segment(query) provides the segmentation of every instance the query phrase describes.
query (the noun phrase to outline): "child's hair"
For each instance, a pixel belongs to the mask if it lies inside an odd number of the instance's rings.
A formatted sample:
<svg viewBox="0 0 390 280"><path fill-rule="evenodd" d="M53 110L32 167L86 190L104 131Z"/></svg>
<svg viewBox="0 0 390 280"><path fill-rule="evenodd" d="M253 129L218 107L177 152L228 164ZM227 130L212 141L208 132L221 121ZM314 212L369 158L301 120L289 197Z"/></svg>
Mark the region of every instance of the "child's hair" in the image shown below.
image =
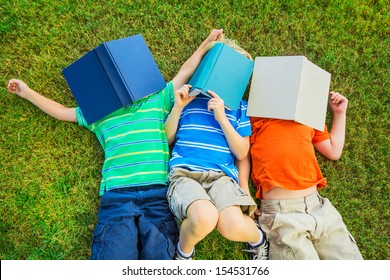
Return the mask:
<svg viewBox="0 0 390 280"><path fill-rule="evenodd" d="M238 45L235 41L228 38L223 34L222 35L217 41L213 41L208 44L205 49L207 51L211 49L216 43L223 43L229 46L252 61L253 61L253 59L251 55L245 50L239 46Z"/></svg>

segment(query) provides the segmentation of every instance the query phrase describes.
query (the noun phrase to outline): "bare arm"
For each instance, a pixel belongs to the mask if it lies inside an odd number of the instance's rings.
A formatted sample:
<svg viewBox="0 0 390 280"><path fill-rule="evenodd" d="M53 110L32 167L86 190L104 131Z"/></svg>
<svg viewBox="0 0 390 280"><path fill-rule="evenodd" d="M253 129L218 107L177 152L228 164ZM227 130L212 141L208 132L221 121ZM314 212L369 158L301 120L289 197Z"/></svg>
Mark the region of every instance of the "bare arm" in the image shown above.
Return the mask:
<svg viewBox="0 0 390 280"><path fill-rule="evenodd" d="M174 143L176 137L176 133L178 128L178 124L181 113L185 106L195 98L195 96L191 97L188 96L191 86L186 84L176 91L175 92L175 103L167 119L164 124L164 127L166 135L168 140L168 144L171 145Z"/></svg>
<svg viewBox="0 0 390 280"><path fill-rule="evenodd" d="M244 158L241 160L236 160L236 165L238 170L238 174L239 184L241 188L242 188L250 195L249 185L249 181L251 166L250 158L250 154L248 152L248 155Z"/></svg>
<svg viewBox="0 0 390 280"><path fill-rule="evenodd" d="M246 157L241 160L236 160L236 162L235 163L238 169L238 173L239 183L240 187L245 190L250 197L252 197L249 187L249 181L251 170L251 157L249 152ZM258 209L257 208L253 215L250 216L255 219L255 215L260 216L260 210Z"/></svg>
<svg viewBox="0 0 390 280"><path fill-rule="evenodd" d="M345 139L346 115L347 108L348 104L348 99L339 93L335 92L330 92L330 103L329 103L333 113L333 121L332 128L330 132L330 139L317 143L313 146L323 155L331 160L335 160L339 159L342 153L344 145Z"/></svg>
<svg viewBox="0 0 390 280"><path fill-rule="evenodd" d="M222 35L223 29L213 29L210 33L206 39L202 43L189 59L183 64L180 70L177 74L172 80L174 86L175 94L175 103L164 125L165 130L167 137L169 145L173 144L175 140L178 126L178 122L182 111L185 106L195 98L188 96L189 90L191 86L186 84L193 74L198 66L203 57L206 52L205 49L207 44L218 39Z"/></svg>
<svg viewBox="0 0 390 280"><path fill-rule="evenodd" d="M23 81L15 79L9 80L8 87L7 86L8 91L17 95L29 101L44 112L49 115L59 120L64 121L73 122L77 122L76 112L76 108L68 108L63 105L41 95L27 86Z"/></svg>
<svg viewBox="0 0 390 280"><path fill-rule="evenodd" d="M227 118L225 112L224 101L215 93L209 90L208 93L213 96L208 103L208 111L213 110L216 119L220 125L223 131L228 143L230 149L237 159L240 160L244 159L248 154L250 145L249 141L249 137L242 137L233 127Z"/></svg>
<svg viewBox="0 0 390 280"><path fill-rule="evenodd" d="M223 29L213 29L208 36L201 44L198 48L187 61L183 64L181 68L177 74L172 80L175 90L179 89L185 84L186 84L193 74L198 66L203 57L205 53L205 48L207 44L218 39L223 34Z"/></svg>

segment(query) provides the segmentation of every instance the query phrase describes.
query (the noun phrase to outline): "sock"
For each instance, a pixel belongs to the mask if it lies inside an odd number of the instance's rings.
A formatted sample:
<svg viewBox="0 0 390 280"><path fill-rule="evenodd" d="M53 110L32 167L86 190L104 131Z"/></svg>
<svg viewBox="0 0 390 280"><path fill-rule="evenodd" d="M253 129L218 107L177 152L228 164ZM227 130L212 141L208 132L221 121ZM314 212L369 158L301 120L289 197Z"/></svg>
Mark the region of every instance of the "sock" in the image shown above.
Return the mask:
<svg viewBox="0 0 390 280"><path fill-rule="evenodd" d="M256 247L262 244L263 244L264 240L264 236L262 232L259 230L259 233L260 237L258 242L254 243L252 243L248 242L248 244L252 247Z"/></svg>
<svg viewBox="0 0 390 280"><path fill-rule="evenodd" d="M190 253L186 253L182 252L182 251L180 247L180 240L177 244L177 250L180 255L186 258L187 258L191 257L194 252L194 248L192 249Z"/></svg>

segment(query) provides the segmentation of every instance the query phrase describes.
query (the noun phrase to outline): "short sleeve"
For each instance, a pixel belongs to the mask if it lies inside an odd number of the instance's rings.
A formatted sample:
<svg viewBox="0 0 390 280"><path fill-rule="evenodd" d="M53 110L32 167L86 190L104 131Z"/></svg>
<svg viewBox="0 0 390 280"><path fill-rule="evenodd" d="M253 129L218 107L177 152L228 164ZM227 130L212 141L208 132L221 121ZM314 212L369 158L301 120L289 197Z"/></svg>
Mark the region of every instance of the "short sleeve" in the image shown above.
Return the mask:
<svg viewBox="0 0 390 280"><path fill-rule="evenodd" d="M244 100L242 100L237 111L237 119L238 125L236 129L239 134L243 137L250 136L252 135L252 131L250 119L247 115L246 113L247 111L247 102Z"/></svg>
<svg viewBox="0 0 390 280"><path fill-rule="evenodd" d="M323 132L318 130L314 130L314 136L312 140L312 143L315 144L321 142L325 140L330 139L330 135L327 127L326 124Z"/></svg>
<svg viewBox="0 0 390 280"><path fill-rule="evenodd" d="M164 117L167 117L171 110L173 106L174 102L174 87L172 81L170 81L163 90L159 93L163 100Z"/></svg>
<svg viewBox="0 0 390 280"><path fill-rule="evenodd" d="M88 125L87 121L86 120L83 115L81 110L80 107L77 107L76 110L76 114L78 122L79 125L85 127L90 130L92 130L93 124L92 125Z"/></svg>

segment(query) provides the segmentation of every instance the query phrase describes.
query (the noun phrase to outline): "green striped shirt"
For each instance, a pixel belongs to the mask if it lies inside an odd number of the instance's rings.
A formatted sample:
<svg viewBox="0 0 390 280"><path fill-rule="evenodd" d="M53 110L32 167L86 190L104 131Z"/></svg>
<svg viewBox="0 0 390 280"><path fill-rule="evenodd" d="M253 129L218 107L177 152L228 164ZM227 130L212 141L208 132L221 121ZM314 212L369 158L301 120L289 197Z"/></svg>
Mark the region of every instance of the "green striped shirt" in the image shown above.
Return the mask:
<svg viewBox="0 0 390 280"><path fill-rule="evenodd" d="M79 125L83 126L95 133L105 153L105 158L102 170L102 178L100 186L100 196L106 191L118 188L142 186L157 184L167 184L167 175L169 156L169 149L164 127L164 122L170 111L174 102L174 91L172 82L169 82L163 90L137 101L114 112L102 119L90 125L87 124L79 106L76 110Z"/></svg>

